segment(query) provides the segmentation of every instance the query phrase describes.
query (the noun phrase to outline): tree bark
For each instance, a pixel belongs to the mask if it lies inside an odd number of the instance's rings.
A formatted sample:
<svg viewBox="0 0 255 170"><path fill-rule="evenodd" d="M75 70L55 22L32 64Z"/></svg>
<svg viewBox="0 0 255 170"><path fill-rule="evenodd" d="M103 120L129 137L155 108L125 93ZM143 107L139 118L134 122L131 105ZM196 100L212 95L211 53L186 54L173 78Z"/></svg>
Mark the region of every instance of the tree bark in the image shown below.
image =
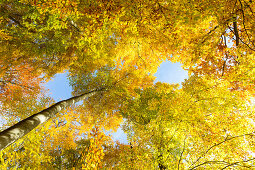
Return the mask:
<svg viewBox="0 0 255 170"><path fill-rule="evenodd" d="M239 35L237 26L237 22L235 20L233 23L234 28L234 32L236 40L236 47L238 47L239 43Z"/></svg>
<svg viewBox="0 0 255 170"><path fill-rule="evenodd" d="M42 110L42 111L31 116L21 121L5 130L1 132L0 133L0 151L2 150L24 136L35 128L39 125L50 119L52 117L57 113L62 110L73 104L83 100L97 93L98 92L104 90L102 89L98 90L95 90L82 94L81 95L69 98L70 99L60 101L46 109Z"/></svg>

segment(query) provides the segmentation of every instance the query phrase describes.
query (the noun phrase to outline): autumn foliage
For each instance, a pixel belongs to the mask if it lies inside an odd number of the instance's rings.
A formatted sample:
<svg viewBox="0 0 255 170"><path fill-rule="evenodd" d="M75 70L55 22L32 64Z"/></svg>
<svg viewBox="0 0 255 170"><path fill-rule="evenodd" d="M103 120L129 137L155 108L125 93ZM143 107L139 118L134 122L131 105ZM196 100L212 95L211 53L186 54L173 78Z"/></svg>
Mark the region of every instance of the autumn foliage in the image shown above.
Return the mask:
<svg viewBox="0 0 255 170"><path fill-rule="evenodd" d="M255 62L255 12L255 2L251 0L205 0L199 1L177 0L173 1L153 0L63 0L1 0L0 5L0 106L2 130L50 106L54 101L46 93L44 83L52 79L57 74L67 70L74 97L98 89L96 94L60 112L0 153L0 169L250 169L254 168L255 152L254 134ZM181 84L154 83L154 75L163 61L180 62L183 68L188 71L190 77ZM127 135L127 141L123 143L113 140L112 133L121 128Z"/></svg>

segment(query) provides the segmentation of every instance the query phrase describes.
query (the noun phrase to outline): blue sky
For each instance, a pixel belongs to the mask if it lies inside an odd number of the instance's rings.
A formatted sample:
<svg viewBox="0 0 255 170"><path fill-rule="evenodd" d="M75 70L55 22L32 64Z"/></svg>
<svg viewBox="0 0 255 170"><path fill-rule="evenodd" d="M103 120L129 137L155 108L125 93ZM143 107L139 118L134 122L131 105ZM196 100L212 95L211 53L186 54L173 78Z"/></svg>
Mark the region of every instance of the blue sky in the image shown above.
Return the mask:
<svg viewBox="0 0 255 170"><path fill-rule="evenodd" d="M171 63L170 61L166 61L162 63L157 72L154 76L156 76L156 78L155 82L159 81L169 83L180 83L184 81L184 79L188 79L188 75L187 71L183 70L180 63ZM53 79L46 84L46 88L50 89L49 90L50 96L53 97L56 102L62 100L67 99L71 97L71 92L72 90L68 82L67 73L61 73L56 75ZM127 137L123 131L119 128L117 132L112 134L114 140L118 140L123 143L127 143Z"/></svg>
<svg viewBox="0 0 255 170"><path fill-rule="evenodd" d="M164 61L160 66L157 72L154 76L156 76L156 82L159 81L169 83L180 83L184 81L184 80L188 78L188 72L182 69L181 64L179 63L172 63L169 61Z"/></svg>
<svg viewBox="0 0 255 170"><path fill-rule="evenodd" d="M156 82L159 81L169 83L180 83L184 81L184 79L188 79L188 75L187 71L183 70L180 63L171 63L170 61L166 61L162 63L157 72L154 76L156 76ZM51 80L46 84L46 89L47 87L50 91L49 92L51 97L52 97L57 101L69 98L71 97L71 93L72 89L69 85L67 77L67 73L61 73L59 74L58 74Z"/></svg>
<svg viewBox="0 0 255 170"><path fill-rule="evenodd" d="M53 98L56 102L65 99L67 99L73 96L71 96L72 89L70 85L69 87L69 81L67 77L67 73L66 72L64 73L60 73L56 75L55 76L53 79L48 82L47 81L46 88L50 89L49 90L49 93L52 98L53 96Z"/></svg>

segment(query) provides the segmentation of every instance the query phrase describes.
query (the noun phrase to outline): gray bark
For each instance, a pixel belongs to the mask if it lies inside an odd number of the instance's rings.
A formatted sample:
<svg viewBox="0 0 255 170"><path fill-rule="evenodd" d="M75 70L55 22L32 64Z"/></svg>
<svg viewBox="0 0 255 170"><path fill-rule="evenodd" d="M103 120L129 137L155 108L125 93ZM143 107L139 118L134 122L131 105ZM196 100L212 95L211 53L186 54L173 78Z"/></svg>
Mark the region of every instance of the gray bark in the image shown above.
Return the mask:
<svg viewBox="0 0 255 170"><path fill-rule="evenodd" d="M102 89L98 90L95 90L82 94L78 96L72 97L66 100L63 100L53 105L46 109L42 110L42 111L31 116L21 121L5 130L1 132L0 133L0 151L2 150L19 139L24 136L35 128L39 125L50 119L52 117L57 113L62 110L73 104L83 100L95 94L99 91L102 91Z"/></svg>

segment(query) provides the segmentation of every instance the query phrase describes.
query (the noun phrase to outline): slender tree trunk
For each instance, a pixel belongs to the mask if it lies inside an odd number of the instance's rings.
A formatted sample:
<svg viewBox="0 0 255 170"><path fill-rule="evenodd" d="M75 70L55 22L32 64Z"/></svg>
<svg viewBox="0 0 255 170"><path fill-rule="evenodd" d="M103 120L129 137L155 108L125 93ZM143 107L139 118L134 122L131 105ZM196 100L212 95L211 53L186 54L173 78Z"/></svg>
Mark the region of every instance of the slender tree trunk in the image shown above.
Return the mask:
<svg viewBox="0 0 255 170"><path fill-rule="evenodd" d="M68 107L73 104L83 100L97 93L98 92L104 90L102 89L98 90L95 90L82 94L78 96L72 97L66 100L63 100L53 105L46 109L42 110L42 111L31 116L21 121L5 130L1 132L0 133L0 151L2 150L19 139L24 136L35 128L39 125L48 120L60 111Z"/></svg>

